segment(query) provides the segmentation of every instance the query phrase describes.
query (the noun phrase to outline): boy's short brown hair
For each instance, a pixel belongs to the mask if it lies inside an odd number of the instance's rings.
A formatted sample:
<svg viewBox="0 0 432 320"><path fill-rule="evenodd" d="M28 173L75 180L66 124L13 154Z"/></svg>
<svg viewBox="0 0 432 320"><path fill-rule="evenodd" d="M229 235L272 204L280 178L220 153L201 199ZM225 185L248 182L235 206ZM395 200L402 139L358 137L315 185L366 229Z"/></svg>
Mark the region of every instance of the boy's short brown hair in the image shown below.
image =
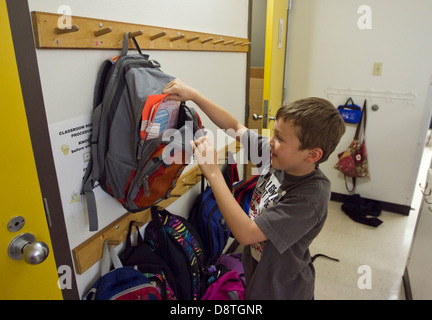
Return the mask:
<svg viewBox="0 0 432 320"><path fill-rule="evenodd" d="M296 128L296 134L300 142L300 150L319 148L323 149L323 155L317 164L321 163L327 160L329 156L335 149L345 131L345 124L340 114L331 102L321 98L311 97L309 98L301 99L291 103L292 104L282 106L276 113L276 119L282 118L285 122L291 121Z"/></svg>

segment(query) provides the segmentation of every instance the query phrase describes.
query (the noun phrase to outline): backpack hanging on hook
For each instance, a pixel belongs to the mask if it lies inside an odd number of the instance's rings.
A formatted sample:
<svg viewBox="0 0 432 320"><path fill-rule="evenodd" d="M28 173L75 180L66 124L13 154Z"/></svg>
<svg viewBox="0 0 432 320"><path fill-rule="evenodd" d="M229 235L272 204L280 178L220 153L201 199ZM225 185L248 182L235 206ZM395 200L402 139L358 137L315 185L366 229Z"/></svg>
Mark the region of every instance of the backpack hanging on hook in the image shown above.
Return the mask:
<svg viewBox="0 0 432 320"><path fill-rule="evenodd" d="M82 192L85 196L89 220L89 231L98 231L98 220L96 200L93 190L99 185L107 193L117 200L130 212L139 212L169 197L171 192L183 170L189 162L193 152L189 142L192 138L197 138L205 134L198 113L183 102L178 106L174 101L162 101L167 96L161 94L165 86L175 78L164 73L157 61L149 60L149 56L142 53L136 40L131 37L139 54L128 54L129 33L125 33L120 56L106 60L100 69L95 88L91 141L91 156L83 180Z"/></svg>

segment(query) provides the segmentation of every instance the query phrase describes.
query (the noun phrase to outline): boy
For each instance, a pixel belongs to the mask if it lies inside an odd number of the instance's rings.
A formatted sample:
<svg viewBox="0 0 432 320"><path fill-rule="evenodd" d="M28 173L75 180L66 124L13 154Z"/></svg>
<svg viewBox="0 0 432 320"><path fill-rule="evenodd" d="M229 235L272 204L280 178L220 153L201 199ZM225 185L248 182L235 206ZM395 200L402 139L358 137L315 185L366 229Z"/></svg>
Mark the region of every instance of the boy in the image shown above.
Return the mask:
<svg viewBox="0 0 432 320"><path fill-rule="evenodd" d="M273 136L269 139L261 137L241 124L227 111L205 97L197 90L176 79L167 85L163 92L169 95L165 98L181 101L191 100L221 129L234 129L236 139L240 141L251 154L251 148L260 148L263 156L259 167L261 171L252 199L248 218L227 187L216 160L215 150L209 141L203 137L191 143L202 172L209 182L224 218L237 241L245 247L243 254L243 262L246 278L246 299L313 299L315 274L308 247L323 227L327 214L328 203L330 198L330 182L318 167L319 163L325 161L334 150L345 131L344 122L335 107L324 99L310 98L297 101L288 106L281 107L276 114Z"/></svg>

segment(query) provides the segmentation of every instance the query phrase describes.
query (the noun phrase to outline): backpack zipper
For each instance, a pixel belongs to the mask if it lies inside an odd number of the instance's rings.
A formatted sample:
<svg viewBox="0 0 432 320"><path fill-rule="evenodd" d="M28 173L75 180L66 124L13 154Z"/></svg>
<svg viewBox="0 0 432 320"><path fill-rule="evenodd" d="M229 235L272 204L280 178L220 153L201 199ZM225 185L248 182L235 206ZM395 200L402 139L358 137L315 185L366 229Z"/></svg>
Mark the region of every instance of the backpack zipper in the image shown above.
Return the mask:
<svg viewBox="0 0 432 320"><path fill-rule="evenodd" d="M150 176L146 175L145 176L143 179L143 184L145 195L146 197L150 196L150 192L148 182L149 177Z"/></svg>
<svg viewBox="0 0 432 320"><path fill-rule="evenodd" d="M153 173L157 171L161 164L160 164L159 161L155 162L149 170L144 170L147 172L143 178L142 181L146 197L150 196L149 183L149 178Z"/></svg>
<svg viewBox="0 0 432 320"><path fill-rule="evenodd" d="M213 247L213 235L211 227L211 219L213 215L216 211L218 209L218 205L216 204L211 210L209 213L209 215L207 217L207 228L209 237L208 238L210 239L208 239L210 243L210 257L214 258L213 257L214 252Z"/></svg>
<svg viewBox="0 0 432 320"><path fill-rule="evenodd" d="M140 140L138 148L137 157L136 157L138 161L140 161L142 157L141 154L142 156L142 151L144 144L145 141L144 140Z"/></svg>

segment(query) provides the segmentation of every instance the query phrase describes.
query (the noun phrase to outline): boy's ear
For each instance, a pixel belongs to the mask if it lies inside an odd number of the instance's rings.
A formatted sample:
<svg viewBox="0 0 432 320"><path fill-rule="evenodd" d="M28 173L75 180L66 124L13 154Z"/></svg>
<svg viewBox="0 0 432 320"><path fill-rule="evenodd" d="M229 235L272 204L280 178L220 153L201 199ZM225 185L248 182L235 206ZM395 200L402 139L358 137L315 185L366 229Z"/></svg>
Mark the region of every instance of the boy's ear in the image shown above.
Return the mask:
<svg viewBox="0 0 432 320"><path fill-rule="evenodd" d="M307 155L305 161L311 163L315 163L321 159L323 155L323 152L321 148L314 148L310 150L309 151Z"/></svg>

